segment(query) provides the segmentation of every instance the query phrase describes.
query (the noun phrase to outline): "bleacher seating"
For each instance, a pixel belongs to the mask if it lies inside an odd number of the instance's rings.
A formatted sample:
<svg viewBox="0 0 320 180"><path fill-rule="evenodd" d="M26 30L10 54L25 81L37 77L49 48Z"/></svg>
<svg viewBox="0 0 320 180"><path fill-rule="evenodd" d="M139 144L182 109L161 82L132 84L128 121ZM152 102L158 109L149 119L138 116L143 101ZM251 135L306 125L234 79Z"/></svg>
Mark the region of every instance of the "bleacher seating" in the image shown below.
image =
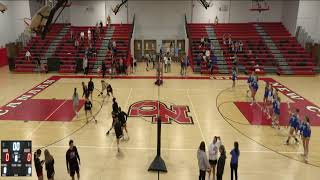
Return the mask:
<svg viewBox="0 0 320 180"><path fill-rule="evenodd" d="M51 43L51 40L55 38L59 35L59 32L63 26L54 25L51 31L47 36L45 40L41 40L38 36L30 40L27 47L25 47L23 51L21 51L16 61L16 72L32 72L36 68L36 64L26 62L25 57L25 52L31 47L36 47L35 49L31 48L31 56L42 56L46 53L49 46L55 46L55 50L52 54L52 58L56 58L60 59L60 73L76 73L76 68L77 60L81 60L84 56L85 48L89 47L88 41L88 37L87 33L89 28L95 28L88 26L80 26L82 27L71 26L58 43ZM127 58L130 47L130 41L132 30L132 24L113 24L108 27L104 27L100 35L101 39L97 38L96 42L93 48L95 48L97 53L93 56L88 58L89 72L97 72L98 65L103 64L101 63L103 60L109 69L111 65L111 53L108 53L106 50L108 48L107 43L109 40L116 41L117 46L117 50L116 61L120 58ZM71 29L74 35L78 35L81 31L85 33L85 38L83 45L80 41L78 51L74 46L74 44L71 40ZM100 51L104 53L99 55L99 50L104 50L106 51ZM109 32L109 36L105 35ZM95 61L102 61L97 63ZM91 39L92 43L94 41Z"/></svg>
<svg viewBox="0 0 320 180"><path fill-rule="evenodd" d="M208 27L214 29L215 39L219 41L220 49L223 53L223 57L226 62L229 73L232 66L232 58L233 54L229 53L227 45L224 45L222 38L224 34L231 34L232 40L241 40L243 43L243 52L237 54L238 63L247 74L256 69L258 64L260 70L256 73L263 74L269 69L272 69L280 74L284 74L285 67L276 60L274 52L269 49L261 35L257 32L255 23L244 23L212 24L202 24L198 23L196 24L187 24L187 30L189 38L191 55L192 64L196 64L195 61L199 53L201 53L208 48L199 49L200 38L208 38L212 41L209 37L207 31ZM263 27L268 36L270 36L285 59L292 73L290 74L303 75L310 75L315 74L315 66L311 57L290 34L281 23L259 23L259 25ZM201 63L201 73L208 73L208 67L203 63ZM215 66L214 73L219 73L218 69ZM194 65L193 67L194 71L196 69ZM251 55L248 51L251 50ZM211 50L211 57L213 53Z"/></svg>
<svg viewBox="0 0 320 180"><path fill-rule="evenodd" d="M56 37L59 32L65 25L66 24L55 24L54 26L53 24L51 31L47 34L46 39L42 40L40 36L33 37L27 44L25 48L19 52L18 56L16 57L15 64L15 71L18 72L33 72L37 69L37 65L35 61L34 61L36 57L43 57L45 53L46 53L51 42ZM27 51L28 50L29 50L31 54L32 57L30 62L25 61L25 55ZM45 68L47 68L46 65Z"/></svg>
<svg viewBox="0 0 320 180"><path fill-rule="evenodd" d="M272 40L280 51L284 58L288 67L279 66L278 70L278 74L282 75L315 75L316 73L315 67L316 67L314 62L310 54L306 52L306 51L297 41L287 30L281 23L259 23L260 27L261 25L270 37L271 36ZM289 74L284 70L288 68L291 72Z"/></svg>

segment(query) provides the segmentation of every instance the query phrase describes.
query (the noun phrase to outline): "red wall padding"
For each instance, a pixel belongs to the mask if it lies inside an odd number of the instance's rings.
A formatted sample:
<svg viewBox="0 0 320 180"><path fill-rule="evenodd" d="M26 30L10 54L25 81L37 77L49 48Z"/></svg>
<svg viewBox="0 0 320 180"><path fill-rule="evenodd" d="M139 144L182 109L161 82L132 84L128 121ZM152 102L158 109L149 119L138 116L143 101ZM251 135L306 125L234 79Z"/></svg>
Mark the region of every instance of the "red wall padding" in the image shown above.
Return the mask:
<svg viewBox="0 0 320 180"><path fill-rule="evenodd" d="M0 51L0 67L4 66L8 64L7 53L6 48L1 48Z"/></svg>

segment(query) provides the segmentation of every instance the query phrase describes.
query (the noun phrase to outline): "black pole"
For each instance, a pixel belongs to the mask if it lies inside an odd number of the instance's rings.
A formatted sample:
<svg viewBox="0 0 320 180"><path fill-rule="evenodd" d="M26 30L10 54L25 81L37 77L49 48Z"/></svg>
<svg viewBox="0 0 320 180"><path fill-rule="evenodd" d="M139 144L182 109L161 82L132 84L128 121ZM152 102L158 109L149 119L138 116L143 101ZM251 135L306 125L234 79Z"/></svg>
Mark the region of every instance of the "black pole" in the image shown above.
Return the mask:
<svg viewBox="0 0 320 180"><path fill-rule="evenodd" d="M161 123L161 117L158 117L157 122L157 154L155 158L149 167L148 171L154 171L163 172L167 172L167 169L164 161L161 157Z"/></svg>
<svg viewBox="0 0 320 180"><path fill-rule="evenodd" d="M158 171L158 179L159 177L159 172L167 172L167 169L164 161L161 157L161 124L160 105L160 84L158 86L158 110L157 127L157 154L155 158L149 167L148 171ZM158 70L157 79L160 83L160 76L161 76L160 71L161 71L160 64L160 57L158 60L159 64L158 65Z"/></svg>

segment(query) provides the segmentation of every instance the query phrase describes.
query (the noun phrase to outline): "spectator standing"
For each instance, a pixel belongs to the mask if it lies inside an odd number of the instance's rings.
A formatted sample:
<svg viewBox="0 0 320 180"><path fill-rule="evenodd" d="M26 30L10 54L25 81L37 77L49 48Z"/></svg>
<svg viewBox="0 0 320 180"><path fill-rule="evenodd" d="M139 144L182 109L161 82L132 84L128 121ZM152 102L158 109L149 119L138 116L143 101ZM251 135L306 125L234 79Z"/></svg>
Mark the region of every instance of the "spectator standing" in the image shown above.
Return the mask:
<svg viewBox="0 0 320 180"><path fill-rule="evenodd" d="M80 157L77 150L76 146L74 146L74 144L73 140L70 140L69 143L69 148L66 153L66 162L68 174L72 177L72 180L74 180L74 176L76 172L77 174L77 178L80 179L80 171L79 167L80 163Z"/></svg>
<svg viewBox="0 0 320 180"><path fill-rule="evenodd" d="M168 71L168 58L166 54L164 57L164 63L165 73L169 72ZM167 54L168 54L168 53L167 52Z"/></svg>
<svg viewBox="0 0 320 180"><path fill-rule="evenodd" d="M210 174L210 165L205 152L205 143L203 140L200 144L199 148L197 152L198 165L199 169L199 180L205 180L206 172L207 170Z"/></svg>
<svg viewBox="0 0 320 180"><path fill-rule="evenodd" d="M222 180L224 170L226 155L225 148L222 144L219 149L220 153L220 156L218 160L217 167L217 172L216 174L217 180Z"/></svg>
<svg viewBox="0 0 320 180"><path fill-rule="evenodd" d="M238 142L234 142L234 149L230 152L231 156L230 166L231 170L231 180L233 180L233 171L235 175L235 180L238 180L238 176L237 172L238 166L238 160L240 155L239 146Z"/></svg>
<svg viewBox="0 0 320 180"><path fill-rule="evenodd" d="M219 148L221 144L221 142L220 137L215 136L212 142L209 146L208 149L209 163L211 167L213 178L213 180L215 180L216 172L216 167L218 158L218 154ZM210 173L209 175L209 180L210 180Z"/></svg>
<svg viewBox="0 0 320 180"><path fill-rule="evenodd" d="M34 154L34 163L38 180L43 180L43 167L42 167L44 162L45 161L41 160L40 161L41 151L42 150L38 149L37 150Z"/></svg>
<svg viewBox="0 0 320 180"><path fill-rule="evenodd" d="M54 166L54 159L53 157L47 149L44 151L45 161L45 167L47 172L47 176L48 180L54 180L54 173L55 175Z"/></svg>

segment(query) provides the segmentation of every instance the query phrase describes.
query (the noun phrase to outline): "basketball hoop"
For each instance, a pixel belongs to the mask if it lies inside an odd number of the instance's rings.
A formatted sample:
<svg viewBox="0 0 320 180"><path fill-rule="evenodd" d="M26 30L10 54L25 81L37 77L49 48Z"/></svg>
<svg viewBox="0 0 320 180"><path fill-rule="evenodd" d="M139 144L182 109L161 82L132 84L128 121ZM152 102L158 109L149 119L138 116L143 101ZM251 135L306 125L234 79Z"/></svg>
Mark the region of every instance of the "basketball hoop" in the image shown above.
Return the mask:
<svg viewBox="0 0 320 180"><path fill-rule="evenodd" d="M263 7L257 8L250 8L250 11L256 11L260 13L264 11L269 11L270 10L269 5L268 7L262 8Z"/></svg>
<svg viewBox="0 0 320 180"><path fill-rule="evenodd" d="M252 1L252 7L248 10L252 11L256 11L260 13L265 11L269 11L270 9L270 8L267 2L265 0L264 3L260 3L258 0L255 5Z"/></svg>

